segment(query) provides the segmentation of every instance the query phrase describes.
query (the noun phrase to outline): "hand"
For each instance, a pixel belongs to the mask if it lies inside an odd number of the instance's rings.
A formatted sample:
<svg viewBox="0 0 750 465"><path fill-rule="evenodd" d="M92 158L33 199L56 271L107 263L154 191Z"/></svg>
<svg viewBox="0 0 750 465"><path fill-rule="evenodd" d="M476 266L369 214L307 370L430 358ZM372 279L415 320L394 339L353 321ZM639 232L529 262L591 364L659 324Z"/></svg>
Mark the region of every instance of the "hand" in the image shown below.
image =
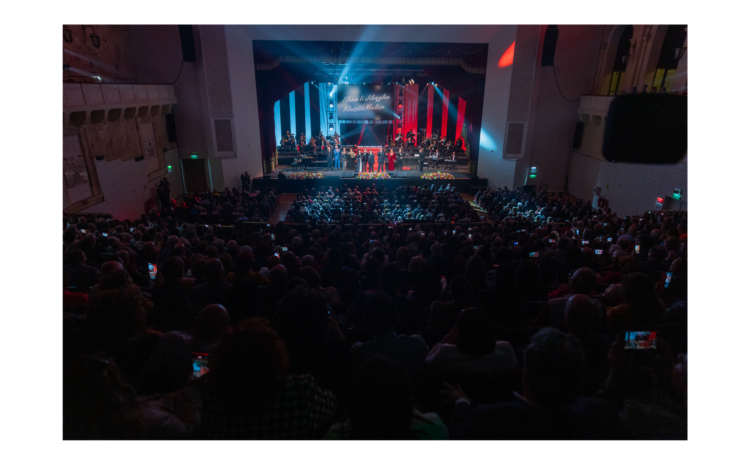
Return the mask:
<svg viewBox="0 0 750 465"><path fill-rule="evenodd" d="M443 402L445 403L449 402L454 403L460 399L464 399L471 400L462 389L458 383L454 386L444 381L443 385L445 389L437 392L441 395L446 396Z"/></svg>

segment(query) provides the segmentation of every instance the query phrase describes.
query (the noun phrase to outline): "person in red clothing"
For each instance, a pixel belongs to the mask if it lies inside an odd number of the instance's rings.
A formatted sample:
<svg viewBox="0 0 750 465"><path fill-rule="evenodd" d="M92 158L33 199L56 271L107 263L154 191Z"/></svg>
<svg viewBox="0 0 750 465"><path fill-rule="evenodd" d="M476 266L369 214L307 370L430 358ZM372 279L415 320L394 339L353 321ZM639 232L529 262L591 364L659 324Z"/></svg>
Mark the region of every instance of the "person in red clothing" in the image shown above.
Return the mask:
<svg viewBox="0 0 750 465"><path fill-rule="evenodd" d="M72 292L68 291L68 276L64 268L62 271L62 303L63 311L73 313L84 313L82 312L89 304L89 297L85 294L77 292Z"/></svg>
<svg viewBox="0 0 750 465"><path fill-rule="evenodd" d="M396 156L392 148L391 150L388 154L388 169L389 171L393 171L395 169L394 164L395 164Z"/></svg>

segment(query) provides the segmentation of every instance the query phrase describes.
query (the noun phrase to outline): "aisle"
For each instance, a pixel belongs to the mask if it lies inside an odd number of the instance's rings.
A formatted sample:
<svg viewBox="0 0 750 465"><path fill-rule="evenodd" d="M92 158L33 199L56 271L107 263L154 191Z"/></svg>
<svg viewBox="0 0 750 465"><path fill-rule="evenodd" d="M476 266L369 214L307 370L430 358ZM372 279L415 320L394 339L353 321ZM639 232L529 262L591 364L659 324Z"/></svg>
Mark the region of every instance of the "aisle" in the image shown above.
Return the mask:
<svg viewBox="0 0 750 465"><path fill-rule="evenodd" d="M279 197L279 206L275 210L271 216L270 221L274 223L279 221L283 221L293 202L297 195L293 193L288 193L286 194L281 194Z"/></svg>

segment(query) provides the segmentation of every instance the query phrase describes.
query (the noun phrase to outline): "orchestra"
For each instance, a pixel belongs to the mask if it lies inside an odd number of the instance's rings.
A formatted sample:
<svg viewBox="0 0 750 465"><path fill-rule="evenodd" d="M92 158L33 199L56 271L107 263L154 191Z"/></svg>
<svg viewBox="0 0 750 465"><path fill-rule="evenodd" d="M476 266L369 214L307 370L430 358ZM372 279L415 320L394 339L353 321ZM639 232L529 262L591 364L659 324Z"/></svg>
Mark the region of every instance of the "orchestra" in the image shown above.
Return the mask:
<svg viewBox="0 0 750 465"><path fill-rule="evenodd" d="M459 135L452 141L436 132L428 136L425 128L416 132L410 128L404 137L401 128L397 128L394 136L381 148L376 161L374 152L370 153L356 146L346 148L342 147L340 135L336 133L327 137L321 132L311 135L309 139L303 132L295 139L295 135L288 130L280 142L280 152L297 150L298 155L295 159L295 166L306 169L315 169L318 162L328 166L328 170L341 169L358 172L387 170L403 170L405 164L418 163L416 169L421 172L428 161L430 168L439 168L455 169L457 162L456 154L464 151L464 140Z"/></svg>

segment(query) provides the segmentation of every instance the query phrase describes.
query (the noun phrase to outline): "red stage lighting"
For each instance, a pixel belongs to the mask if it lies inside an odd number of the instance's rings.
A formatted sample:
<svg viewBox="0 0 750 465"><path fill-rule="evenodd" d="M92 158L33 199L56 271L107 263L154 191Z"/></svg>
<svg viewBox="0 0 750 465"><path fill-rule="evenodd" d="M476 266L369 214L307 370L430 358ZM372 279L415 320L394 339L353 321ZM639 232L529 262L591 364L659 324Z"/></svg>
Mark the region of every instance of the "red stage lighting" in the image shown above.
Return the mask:
<svg viewBox="0 0 750 465"><path fill-rule="evenodd" d="M513 42L504 53L500 59L498 63L498 67L501 68L509 66L513 63L514 54L515 42Z"/></svg>

